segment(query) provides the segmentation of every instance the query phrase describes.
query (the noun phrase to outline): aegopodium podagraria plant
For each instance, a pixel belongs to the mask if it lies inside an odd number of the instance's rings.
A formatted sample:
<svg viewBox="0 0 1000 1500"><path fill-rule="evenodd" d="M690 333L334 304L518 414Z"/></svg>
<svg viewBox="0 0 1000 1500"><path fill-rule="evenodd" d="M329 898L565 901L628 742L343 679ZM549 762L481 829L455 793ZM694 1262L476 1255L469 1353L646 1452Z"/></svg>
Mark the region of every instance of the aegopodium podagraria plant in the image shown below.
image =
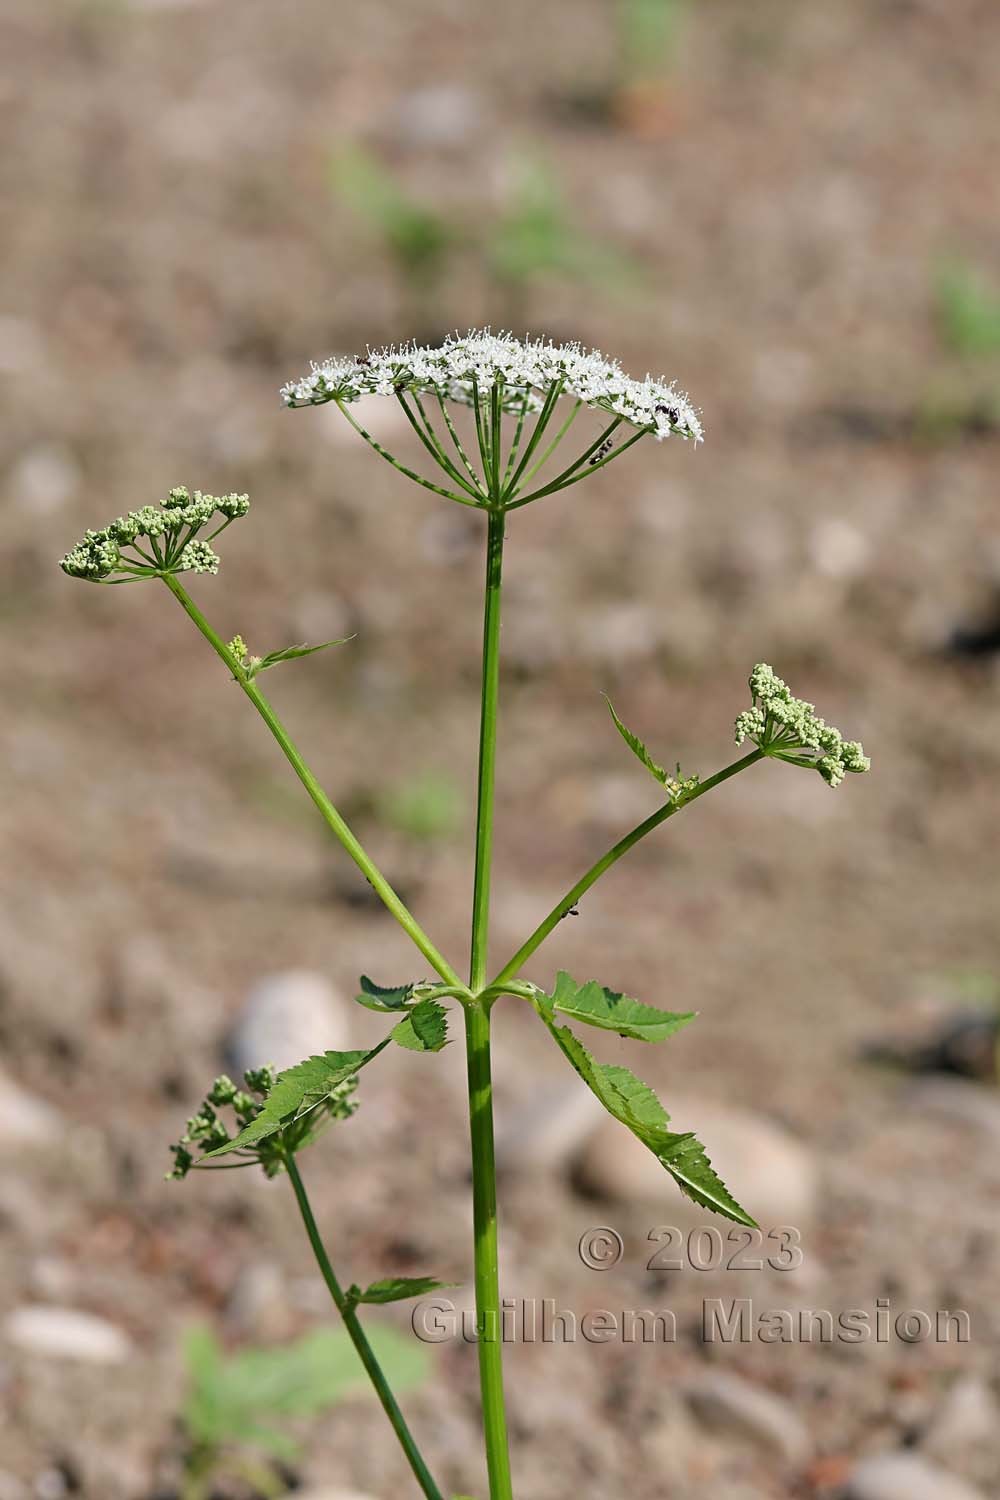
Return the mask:
<svg viewBox="0 0 1000 1500"><path fill-rule="evenodd" d="M446 1000L463 1016L466 1040L474 1218L474 1261L483 1424L491 1500L512 1496L503 1390L490 1044L492 1007L505 996L527 1004L572 1068L612 1116L639 1138L693 1202L742 1224L755 1223L714 1171L702 1143L689 1130L674 1131L656 1094L626 1067L597 1062L572 1026L589 1026L646 1042L664 1041L694 1016L665 1011L594 982L579 983L567 973L537 984L522 975L544 941L594 883L640 840L725 781L768 758L816 771L831 787L869 766L860 743L845 740L762 663L750 675L751 705L736 718L736 741L752 748L709 777L667 773L611 709L618 732L662 789L662 805L612 846L573 884L510 958L491 974L488 959L503 554L509 513L589 478L645 438L701 440L701 425L688 399L673 386L656 379L635 380L594 351L483 333L450 338L440 348L404 347L323 363L281 393L290 408L334 403L375 452L415 483L485 515L485 579L477 811L470 963L464 979L396 893L320 785L257 683L262 670L321 647L296 646L255 657L238 634L227 644L181 585L180 573L217 571L211 540L248 509L246 495L210 496L175 488L160 506L146 506L85 537L62 562L69 574L105 584L159 578L212 647L274 737L328 827L412 941L437 978L384 987L363 976L358 1001L394 1021L386 1038L375 1048L315 1056L277 1075L266 1068L247 1076L245 1089L219 1078L175 1151L175 1178L193 1168L261 1167L267 1175L288 1174L320 1270L426 1497L442 1500L366 1339L358 1308L419 1295L439 1285L431 1278L382 1280L344 1290L335 1275L306 1195L296 1158L327 1123L350 1116L358 1075L390 1044L436 1053L447 1041ZM433 467L434 478L405 466L360 425L349 408L366 394L398 402ZM608 421L567 460L554 458L584 407L603 412ZM454 416L456 407L471 408L470 439L464 443Z"/></svg>

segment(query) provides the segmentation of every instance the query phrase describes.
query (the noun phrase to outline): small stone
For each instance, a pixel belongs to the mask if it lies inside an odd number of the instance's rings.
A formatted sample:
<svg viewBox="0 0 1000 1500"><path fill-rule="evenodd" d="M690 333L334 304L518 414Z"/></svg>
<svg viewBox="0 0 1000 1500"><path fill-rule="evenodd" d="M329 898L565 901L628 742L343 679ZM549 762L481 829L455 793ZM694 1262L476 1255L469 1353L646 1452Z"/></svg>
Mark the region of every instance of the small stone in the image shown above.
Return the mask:
<svg viewBox="0 0 1000 1500"><path fill-rule="evenodd" d="M57 1110L46 1102L27 1092L5 1075L0 1074L0 1144L16 1146L44 1145L61 1139L64 1129L62 1119Z"/></svg>
<svg viewBox="0 0 1000 1500"><path fill-rule="evenodd" d="M226 1064L234 1078L241 1079L247 1069L272 1064L280 1070L327 1050L347 1050L349 1040L343 1002L326 977L316 971L290 970L265 977L253 986L225 1042L224 1053Z"/></svg>
<svg viewBox="0 0 1000 1500"><path fill-rule="evenodd" d="M518 1108L501 1112L498 1122L496 1148L497 1166L502 1171L553 1171L562 1168L578 1147L581 1139L592 1133L606 1116L603 1106L588 1089L572 1082L562 1089L538 1090Z"/></svg>
<svg viewBox="0 0 1000 1500"><path fill-rule="evenodd" d="M468 88L458 83L443 83L415 89L401 98L395 112L401 138L411 147L445 147L461 145L480 127L482 114L479 97Z"/></svg>
<svg viewBox="0 0 1000 1500"><path fill-rule="evenodd" d="M871 549L867 538L858 528L842 518L830 516L817 522L809 536L808 547L813 564L818 572L832 579L848 581L857 577L865 571L869 561Z"/></svg>
<svg viewBox="0 0 1000 1500"><path fill-rule="evenodd" d="M278 1339L287 1334L289 1317L289 1301L284 1277L280 1267L272 1262L260 1260L248 1265L238 1275L226 1307L227 1320L242 1334L252 1339L267 1341Z"/></svg>
<svg viewBox="0 0 1000 1500"><path fill-rule="evenodd" d="M807 1428L790 1404L782 1398L739 1377L720 1371L708 1373L687 1389L687 1398L694 1412L704 1426L720 1433L739 1436L795 1465L803 1464L811 1453L812 1445Z"/></svg>
<svg viewBox="0 0 1000 1500"><path fill-rule="evenodd" d="M80 476L78 465L66 446L54 443L38 444L26 452L16 461L7 479L7 488L13 501L23 510L37 517L47 517L59 511L75 494L79 488Z"/></svg>
<svg viewBox="0 0 1000 1500"><path fill-rule="evenodd" d="M717 1103L672 1097L668 1098L672 1130L693 1130L702 1142L713 1165L730 1192L767 1231L782 1226L800 1227L811 1219L819 1192L816 1166L807 1149L783 1129L757 1114ZM681 1224L711 1222L711 1214L681 1195L653 1154L621 1124L605 1115L584 1143L575 1164L577 1181L587 1191L611 1200L669 1205L671 1218Z"/></svg>
<svg viewBox="0 0 1000 1500"><path fill-rule="evenodd" d="M123 1331L100 1317L68 1308L45 1305L24 1305L14 1310L3 1325L4 1335L11 1344L28 1353L52 1358L71 1359L97 1364L115 1364L127 1361L132 1351L131 1341Z"/></svg>
<svg viewBox="0 0 1000 1500"><path fill-rule="evenodd" d="M998 1421L998 1407L992 1391L985 1381L976 1376L966 1376L955 1381L930 1421L920 1441L920 1446L923 1451L945 1462L961 1458L968 1448L994 1442Z"/></svg>
<svg viewBox="0 0 1000 1500"><path fill-rule="evenodd" d="M868 1458L856 1466L848 1482L846 1500L983 1500L981 1492L945 1470L913 1453L890 1453Z"/></svg>

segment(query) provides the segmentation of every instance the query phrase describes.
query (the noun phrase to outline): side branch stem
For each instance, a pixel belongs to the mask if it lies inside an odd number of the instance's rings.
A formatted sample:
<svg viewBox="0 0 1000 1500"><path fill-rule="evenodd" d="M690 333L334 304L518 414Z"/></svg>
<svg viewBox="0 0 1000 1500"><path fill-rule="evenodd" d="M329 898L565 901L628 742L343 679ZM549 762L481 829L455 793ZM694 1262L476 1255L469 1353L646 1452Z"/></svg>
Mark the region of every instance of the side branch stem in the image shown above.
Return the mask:
<svg viewBox="0 0 1000 1500"><path fill-rule="evenodd" d="M329 828L364 875L387 908L435 970L446 983L462 986L460 977L435 946L365 850L306 764L271 705L251 679L247 679L233 654L208 622L173 574L163 574L163 581L223 662L262 718Z"/></svg>
<svg viewBox="0 0 1000 1500"><path fill-rule="evenodd" d="M521 947L489 984L488 991L501 991L505 982L513 979L531 956L536 951L557 925L606 871L647 835L671 817L709 791L765 757L764 750L756 749L698 785L681 803L669 802L637 825L591 866L550 912Z"/></svg>
<svg viewBox="0 0 1000 1500"><path fill-rule="evenodd" d="M295 1193L300 1213L318 1266L335 1305L422 1491L428 1500L444 1500L434 1481L416 1445L377 1358L360 1322L354 1303L345 1294L334 1272L318 1229L308 1196L293 1153L285 1155L285 1165Z"/></svg>

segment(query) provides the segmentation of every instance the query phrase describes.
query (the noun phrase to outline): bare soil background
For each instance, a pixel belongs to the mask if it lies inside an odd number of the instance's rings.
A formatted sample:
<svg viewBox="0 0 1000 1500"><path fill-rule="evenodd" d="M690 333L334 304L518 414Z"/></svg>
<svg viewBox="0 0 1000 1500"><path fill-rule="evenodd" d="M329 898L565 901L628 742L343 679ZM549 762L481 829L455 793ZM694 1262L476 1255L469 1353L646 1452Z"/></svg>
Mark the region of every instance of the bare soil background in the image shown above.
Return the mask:
<svg viewBox="0 0 1000 1500"><path fill-rule="evenodd" d="M941 336L933 294L939 264L961 254L997 282L1000 15L991 0L860 0L836 6L709 0L691 9L655 109L611 120L579 105L608 84L612 6L292 3L11 0L0 20L4 277L0 299L1 687L0 1035L7 1078L59 1111L54 1137L10 1144L0 1157L0 1313L46 1301L104 1316L131 1338L128 1360L97 1369L0 1345L2 1500L80 1492L97 1500L146 1500L169 1467L185 1323L206 1317L231 1341L288 1337L326 1313L286 1191L239 1176L164 1185L165 1148L219 1066L221 1041L255 978L292 967L322 971L348 997L362 969L392 982L421 971L320 826L254 716L163 590L82 588L55 566L82 530L181 484L251 491L252 516L225 535L222 574L193 588L224 637L239 630L255 648L357 632L351 645L273 673L266 685L314 768L449 955L467 945L479 643L480 527L379 464L333 411L284 412L275 389L320 355L502 319L509 304L485 265L479 237L504 203L516 152L542 154L580 227L633 258L636 274L605 286L542 275L519 297L524 324L677 378L705 411L705 446L643 444L608 475L518 514L510 525L496 860L495 957L514 946L583 868L656 800L607 721L602 690L662 759L707 774L726 761L749 667L764 658L873 754L874 772L832 794L817 778L765 765L704 800L604 881L529 968L540 983L561 967L701 1018L668 1046L633 1059L665 1097L742 1106L797 1136L821 1191L798 1276L645 1272L650 1227L685 1221L669 1182L659 1204L587 1201L566 1159L514 1162L502 1183L507 1292L576 1309L670 1306L682 1331L676 1346L513 1346L508 1367L519 1493L537 1500L575 1495L730 1499L838 1495L860 1456L921 1444L959 1378L995 1397L999 1110L988 1082L928 1092L859 1060L873 1037L921 1032L977 976L996 976L999 710L993 661L946 652L950 632L989 613L1000 567L995 426L977 416L997 398L1000 359L959 357ZM432 1059L399 1056L364 1084L362 1113L304 1163L345 1276L429 1272L470 1279L461 1046ZM971 1344L706 1348L697 1335L702 1298L749 1294L763 1306L968 1308ZM419 317L387 253L330 187L332 154L360 141L467 236ZM407 1403L434 1466L456 1491L481 1495L474 1349L449 1343L435 1353L434 1382ZM374 1406L354 1401L310 1429L301 1475L386 1497L411 1491ZM512 1000L497 1019L501 1128L574 1083L545 1037ZM705 1425L683 1393L720 1368L777 1397L808 1446ZM421 841L379 795L428 782L452 789L455 825ZM947 1454L947 1468L994 1495L1000 1464L990 1433ZM603 1275L579 1263L578 1237L594 1222L619 1228L627 1254ZM410 438L386 402L380 434L411 459ZM379 1021L360 1010L346 1017L357 1043L379 1036Z"/></svg>

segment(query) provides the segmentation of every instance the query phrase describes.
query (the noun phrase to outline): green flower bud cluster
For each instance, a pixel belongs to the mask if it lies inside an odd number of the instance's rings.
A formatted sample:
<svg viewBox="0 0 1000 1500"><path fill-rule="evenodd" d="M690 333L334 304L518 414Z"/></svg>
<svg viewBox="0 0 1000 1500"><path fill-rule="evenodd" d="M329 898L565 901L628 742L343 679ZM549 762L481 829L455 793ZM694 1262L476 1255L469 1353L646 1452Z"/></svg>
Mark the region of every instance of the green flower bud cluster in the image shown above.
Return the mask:
<svg viewBox="0 0 1000 1500"><path fill-rule="evenodd" d="M232 1109L237 1134L255 1119L279 1077L276 1068L268 1066L245 1071L243 1090L225 1074L216 1078L197 1113L187 1121L184 1135L171 1148L175 1163L166 1180L183 1180L193 1167L200 1165L194 1152L208 1153L234 1138L217 1112L221 1109ZM259 1164L268 1177L276 1175L283 1167L285 1154L300 1149L311 1141L330 1119L348 1119L358 1107L353 1096L357 1088L357 1077L351 1077L333 1089L321 1108L308 1112L299 1120L253 1146L237 1153L242 1159L240 1165Z"/></svg>
<svg viewBox="0 0 1000 1500"><path fill-rule="evenodd" d="M672 776L668 775L663 784L673 802L683 802L698 788L700 780L699 775L683 776L679 762L676 766L676 774Z"/></svg>
<svg viewBox="0 0 1000 1500"><path fill-rule="evenodd" d="M148 505L119 517L99 531L88 530L82 540L62 559L61 566L68 575L96 582L122 582L137 578L187 571L217 573L220 559L208 543L234 520L246 515L250 505L248 495L233 493L219 497L176 486L159 505ZM196 533L218 517L222 519L208 538L199 539Z"/></svg>
<svg viewBox="0 0 1000 1500"><path fill-rule="evenodd" d="M195 1146L203 1153L225 1144L231 1137L228 1128L217 1112L218 1108L232 1107L238 1128L243 1129L259 1112L260 1104L254 1094L265 1097L277 1076L274 1069L255 1070L253 1079L246 1075L248 1092L240 1089L228 1076L222 1075L215 1080L198 1112L187 1121L186 1130L180 1141L171 1147L175 1159L173 1170L167 1174L168 1180L182 1180L194 1164L194 1156L191 1147Z"/></svg>
<svg viewBox="0 0 1000 1500"><path fill-rule="evenodd" d="M244 1075L246 1085L252 1091L265 1096L269 1094L277 1079L278 1075L277 1070L271 1065L266 1065L260 1068L247 1070Z"/></svg>
<svg viewBox="0 0 1000 1500"><path fill-rule="evenodd" d="M765 663L757 663L748 680L754 707L741 713L735 721L735 738L737 745L749 739L769 756L815 769L832 788L838 786L848 773L865 773L871 768L860 741L845 741L840 731L817 715L813 704L794 697L784 681Z"/></svg>
<svg viewBox="0 0 1000 1500"><path fill-rule="evenodd" d="M66 554L61 563L62 570L71 576L98 581L108 576L116 568L120 556L119 547L110 535L109 528L99 531L88 530L82 540Z"/></svg>
<svg viewBox="0 0 1000 1500"><path fill-rule="evenodd" d="M244 638L237 634L228 644L228 649L235 658L237 663L248 679L256 675L263 665L264 659L258 655L250 654Z"/></svg>

